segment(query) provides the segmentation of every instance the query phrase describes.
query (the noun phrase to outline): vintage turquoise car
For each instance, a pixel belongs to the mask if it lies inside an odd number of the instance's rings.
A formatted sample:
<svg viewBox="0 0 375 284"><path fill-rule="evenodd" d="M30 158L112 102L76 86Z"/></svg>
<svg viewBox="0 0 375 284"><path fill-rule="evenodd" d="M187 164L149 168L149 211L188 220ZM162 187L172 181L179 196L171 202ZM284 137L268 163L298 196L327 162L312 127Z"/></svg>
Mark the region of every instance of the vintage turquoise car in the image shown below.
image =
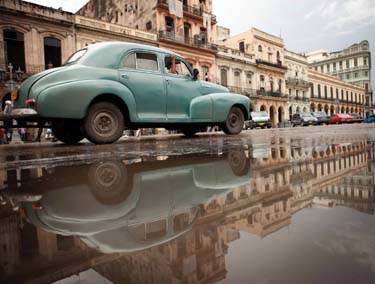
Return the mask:
<svg viewBox="0 0 375 284"><path fill-rule="evenodd" d="M226 134L235 135L241 132L244 121L249 119L250 100L246 96L229 93L227 88L211 83L198 80L199 71L192 68L184 58L167 50L143 45L119 42L96 43L73 54L62 67L44 71L28 78L12 95L15 110L4 119L17 119L20 124L28 122L50 123L57 139L68 144L74 144L85 138L96 144L113 143L121 137L124 129L132 129L156 127L179 130L186 136L193 136L202 127L219 125Z"/></svg>

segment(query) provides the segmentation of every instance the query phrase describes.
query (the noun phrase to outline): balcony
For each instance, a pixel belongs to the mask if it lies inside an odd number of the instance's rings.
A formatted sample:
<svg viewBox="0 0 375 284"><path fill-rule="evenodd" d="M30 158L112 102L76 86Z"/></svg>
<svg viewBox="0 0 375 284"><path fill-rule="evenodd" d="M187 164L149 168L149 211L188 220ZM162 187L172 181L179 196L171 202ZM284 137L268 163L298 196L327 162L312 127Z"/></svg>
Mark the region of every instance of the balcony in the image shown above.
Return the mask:
<svg viewBox="0 0 375 284"><path fill-rule="evenodd" d="M187 37L183 35L176 34L175 32L163 31L159 31L158 36L160 41L162 39L179 43L200 48L209 49L215 51L217 51L217 47L215 44L209 43L200 35L195 35L194 38Z"/></svg>
<svg viewBox="0 0 375 284"><path fill-rule="evenodd" d="M244 95L249 97L256 96L267 97L284 98L282 99L288 98L288 95L277 92L266 91L262 90L258 90L249 88L245 88L234 86L224 86L227 87L230 91L230 92Z"/></svg>
<svg viewBox="0 0 375 284"><path fill-rule="evenodd" d="M259 64L268 66L276 68L279 68L284 70L288 70L288 68L287 67L282 65L282 61L278 60L278 62L276 63L274 63L260 59L256 59L256 63Z"/></svg>
<svg viewBox="0 0 375 284"><path fill-rule="evenodd" d="M257 96L269 97L282 98L288 98L288 96L289 95L283 94L280 92L267 91L261 90L257 90L256 93Z"/></svg>
<svg viewBox="0 0 375 284"><path fill-rule="evenodd" d="M195 7L187 5L183 5L183 9L184 13L189 14L189 15L198 17L203 19L203 13L211 14L212 18L211 18L213 23L217 23L217 19L216 16L211 13L208 12L203 10L198 7ZM168 9L168 1L166 0L158 0L158 6L162 7L163 8Z"/></svg>
<svg viewBox="0 0 375 284"><path fill-rule="evenodd" d="M289 102L309 102L310 100L310 98L306 97L293 97L289 96L288 98Z"/></svg>
<svg viewBox="0 0 375 284"><path fill-rule="evenodd" d="M286 84L289 85L295 86L299 86L307 88L311 86L311 83L308 82L304 80L296 78L289 78L286 80Z"/></svg>

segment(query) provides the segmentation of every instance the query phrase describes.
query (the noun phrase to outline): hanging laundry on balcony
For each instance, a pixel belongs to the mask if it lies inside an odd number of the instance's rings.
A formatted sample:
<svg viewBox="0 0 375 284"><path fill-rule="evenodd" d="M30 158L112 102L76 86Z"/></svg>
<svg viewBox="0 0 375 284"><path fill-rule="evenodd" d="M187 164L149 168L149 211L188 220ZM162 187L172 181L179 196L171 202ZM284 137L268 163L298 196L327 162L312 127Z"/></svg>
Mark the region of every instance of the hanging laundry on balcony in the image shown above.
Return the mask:
<svg viewBox="0 0 375 284"><path fill-rule="evenodd" d="M179 18L183 18L183 3L181 1L177 0L175 0L176 2L176 16Z"/></svg>
<svg viewBox="0 0 375 284"><path fill-rule="evenodd" d="M211 15L204 12L203 11L202 17L203 15L203 25L207 30L207 34L210 35L211 35ZM210 39L209 39L210 41L212 40Z"/></svg>
<svg viewBox="0 0 375 284"><path fill-rule="evenodd" d="M203 13L203 26L206 28L210 28L211 26L211 15L204 12Z"/></svg>
<svg viewBox="0 0 375 284"><path fill-rule="evenodd" d="M176 15L176 12L177 0L168 0L168 4L169 12L171 15Z"/></svg>

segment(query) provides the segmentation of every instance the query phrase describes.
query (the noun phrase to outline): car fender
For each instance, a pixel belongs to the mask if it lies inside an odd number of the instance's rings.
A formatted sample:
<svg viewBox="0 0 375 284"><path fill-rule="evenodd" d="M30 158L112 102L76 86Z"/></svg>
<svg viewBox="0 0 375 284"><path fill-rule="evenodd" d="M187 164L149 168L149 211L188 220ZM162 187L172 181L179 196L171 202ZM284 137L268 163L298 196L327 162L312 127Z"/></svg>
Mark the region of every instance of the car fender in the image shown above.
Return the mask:
<svg viewBox="0 0 375 284"><path fill-rule="evenodd" d="M199 96L193 99L190 104L190 116L192 120L205 119L212 119L213 117L213 104L212 97L208 95L204 95L206 96Z"/></svg>
<svg viewBox="0 0 375 284"><path fill-rule="evenodd" d="M40 117L57 118L80 119L84 118L91 103L97 96L105 94L111 94L116 96L123 100L128 107L130 120L135 122L136 118L136 106L134 97L131 91L127 87L120 83L115 81L102 79L104 80L84 80L65 82L61 84L55 85L45 89L36 97L36 109Z"/></svg>
<svg viewBox="0 0 375 284"><path fill-rule="evenodd" d="M190 108L191 114L198 115L203 115L202 112L206 111L209 106L209 102L211 102L212 108L212 121L215 122L222 122L226 120L229 112L231 108L235 105L241 105L246 111L245 120L251 117L249 112L250 104L250 99L242 95L235 94L229 93L215 93L207 95L193 99ZM209 107L209 111L211 110ZM194 116L191 118L195 118Z"/></svg>

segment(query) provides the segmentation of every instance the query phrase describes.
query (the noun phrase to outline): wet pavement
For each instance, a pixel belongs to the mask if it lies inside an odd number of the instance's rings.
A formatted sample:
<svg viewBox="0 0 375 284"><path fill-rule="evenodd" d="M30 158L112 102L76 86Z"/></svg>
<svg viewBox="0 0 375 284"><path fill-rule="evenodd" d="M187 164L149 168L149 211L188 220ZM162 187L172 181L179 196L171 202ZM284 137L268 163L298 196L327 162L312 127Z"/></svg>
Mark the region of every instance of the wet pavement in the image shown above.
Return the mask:
<svg viewBox="0 0 375 284"><path fill-rule="evenodd" d="M375 160L375 128L371 125L355 125L248 131L237 137L230 137L219 134L203 134L193 139L186 139L176 136L130 139L113 145L97 146L86 144L70 147L58 143L0 147L0 283L288 283L375 283Z"/></svg>

